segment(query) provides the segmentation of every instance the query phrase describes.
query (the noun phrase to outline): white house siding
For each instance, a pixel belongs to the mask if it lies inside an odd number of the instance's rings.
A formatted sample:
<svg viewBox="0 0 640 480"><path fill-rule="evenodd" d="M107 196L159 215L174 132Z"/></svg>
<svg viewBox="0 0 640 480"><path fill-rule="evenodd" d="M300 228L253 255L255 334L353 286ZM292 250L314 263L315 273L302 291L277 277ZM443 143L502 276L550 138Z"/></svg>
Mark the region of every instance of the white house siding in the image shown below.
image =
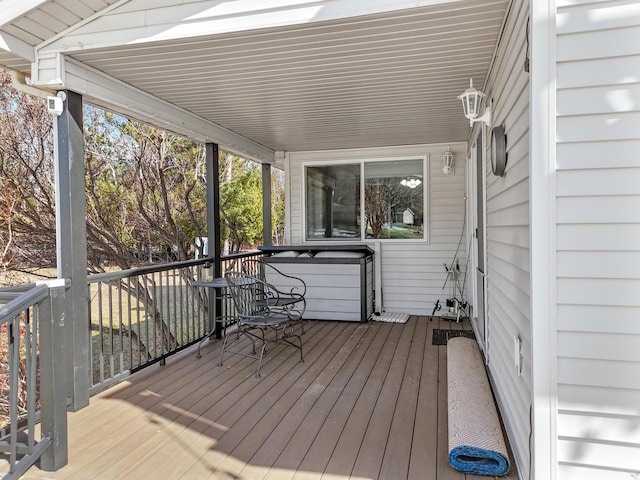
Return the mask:
<svg viewBox="0 0 640 480"><path fill-rule="evenodd" d="M450 297L449 284L443 289L446 278L445 264L451 264L463 232L465 205L466 144L453 144L447 145L423 145L337 151L293 152L288 153L287 183L289 190L289 202L287 206L287 244L305 244L303 227L304 201L302 197L303 173L302 165L310 162L419 156L429 155L428 190L428 241L380 241L383 307L387 311L424 315L431 314L436 300ZM449 146L455 155L455 174L451 176L441 175L442 155ZM467 249L464 240L457 254L462 271L466 268ZM375 242L366 241L373 249Z"/></svg>
<svg viewBox="0 0 640 480"><path fill-rule="evenodd" d="M640 3L625 1L578 2L563 0L557 4L557 343L558 353L558 478L563 480L620 479L640 478Z"/></svg>
<svg viewBox="0 0 640 480"><path fill-rule="evenodd" d="M515 1L506 19L504 33L497 51L495 64L485 92L489 101L493 101L493 119L491 127L486 131L487 162L490 158L490 129L502 124L506 130L508 159L505 177L497 177L492 174L490 164L487 165L486 196L487 347L488 369L521 478L529 478L531 385L530 244L529 193L529 74L523 70L527 53L526 28L529 11L527 2ZM517 336L522 340L522 368L520 376L515 366L514 340Z"/></svg>

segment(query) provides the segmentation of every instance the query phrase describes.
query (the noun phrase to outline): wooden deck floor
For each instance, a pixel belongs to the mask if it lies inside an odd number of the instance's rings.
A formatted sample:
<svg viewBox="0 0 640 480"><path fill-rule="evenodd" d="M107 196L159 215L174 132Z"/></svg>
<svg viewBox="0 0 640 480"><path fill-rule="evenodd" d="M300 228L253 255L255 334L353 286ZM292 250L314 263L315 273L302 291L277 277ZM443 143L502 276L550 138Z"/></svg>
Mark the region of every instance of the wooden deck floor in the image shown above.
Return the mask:
<svg viewBox="0 0 640 480"><path fill-rule="evenodd" d="M34 467L23 478L28 479L272 479L386 479L463 480L466 476L452 469L447 462L447 416L446 347L432 345L433 328L460 329L464 325L427 317L413 317L405 324L381 323L309 322L304 337L305 364L301 364L294 348L276 345L265 358L262 378L255 378L256 360L237 356L229 357L222 368L217 366L221 342L206 345L199 360L192 351L168 360L166 366L155 366L132 377L129 381L93 397L89 407L69 415L69 465L57 472L43 472Z"/></svg>

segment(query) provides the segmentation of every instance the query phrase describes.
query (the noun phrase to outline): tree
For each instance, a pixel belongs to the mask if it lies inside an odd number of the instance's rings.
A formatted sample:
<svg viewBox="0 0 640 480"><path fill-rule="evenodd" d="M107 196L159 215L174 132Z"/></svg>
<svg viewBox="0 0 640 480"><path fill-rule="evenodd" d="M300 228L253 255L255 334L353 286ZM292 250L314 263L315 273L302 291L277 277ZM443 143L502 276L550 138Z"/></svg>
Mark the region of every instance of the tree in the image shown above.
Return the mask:
<svg viewBox="0 0 640 480"><path fill-rule="evenodd" d="M201 231L205 220L203 175L203 149L192 142L152 127L95 109L89 109L90 115L85 116L86 147L87 207L87 230L90 241L90 251L94 253L93 269L102 269L101 259L125 269L145 261L148 252L152 261L154 252L166 261L186 259L194 235ZM148 311L164 349L173 349L175 340L160 310ZM153 305L152 291L156 291L154 286L139 281L133 284L123 283L121 287L137 298L142 305ZM193 281L191 270L181 268L180 273L187 284Z"/></svg>
<svg viewBox="0 0 640 480"><path fill-rule="evenodd" d="M281 245L284 243L285 217L285 201L284 178L283 172L280 170L272 171L272 226L273 230L272 235L272 239L275 245Z"/></svg>
<svg viewBox="0 0 640 480"><path fill-rule="evenodd" d="M53 163L52 122L42 99L21 94L11 86L9 75L0 70L0 206L0 233L3 270L14 270L29 271L39 268L55 265L56 252L55 243L55 183Z"/></svg>
<svg viewBox="0 0 640 480"><path fill-rule="evenodd" d="M204 150L201 145L146 125L93 109L91 113L94 121L85 122L88 147L87 161L88 235L95 253L101 258L125 268L156 258L166 261L187 259L193 239L204 234L206 223L206 187L204 171Z"/></svg>
<svg viewBox="0 0 640 480"><path fill-rule="evenodd" d="M387 217L390 206L388 191L388 185L382 181L377 182L367 182L365 186L365 219L366 223L371 229L373 238L380 238L382 234L384 224Z"/></svg>
<svg viewBox="0 0 640 480"><path fill-rule="evenodd" d="M102 272L109 268L127 269L149 262L183 260L190 256L193 239L206 235L206 175L204 146L153 127L86 105L84 111L85 174L88 271ZM3 270L35 270L56 265L55 183L52 120L42 99L20 93L11 86L9 76L0 70L0 242L0 262ZM255 245L262 237L262 197L260 168L252 162L222 152L221 198L222 236L229 238L234 251ZM174 347L175 341L160 309L149 308L157 290L152 283L125 281L119 286L145 307L165 351ZM91 328L112 334L137 336L131 327L92 324ZM180 269L186 283L192 281L190 269ZM141 350L148 353L150 348L139 339Z"/></svg>
<svg viewBox="0 0 640 480"><path fill-rule="evenodd" d="M225 159L220 181L221 227L222 238L228 238L231 252L237 252L246 246L253 247L263 239L262 220L262 204L261 171L259 166L233 155L227 154Z"/></svg>
<svg viewBox="0 0 640 480"><path fill-rule="evenodd" d="M411 209L420 222L422 218L422 191L402 186L397 177L384 177L382 178L369 178L365 183L365 222L371 230L371 238L391 238L391 228L396 221L395 217L398 207Z"/></svg>
<svg viewBox="0 0 640 480"><path fill-rule="evenodd" d="M90 106L85 106L84 113L88 270L101 273L108 265L125 269L153 261L167 261L189 258L194 238L206 235L206 196L205 155L203 146L183 138ZM0 72L0 231L2 268L32 270L55 265L55 184L53 160L52 121L42 99L23 94L11 87L9 75ZM254 163L221 151L221 201L222 239L228 239L232 251L254 247L262 241L262 203L260 167ZM282 174L272 174L274 199L272 214L275 240L282 239L284 226L284 196Z"/></svg>

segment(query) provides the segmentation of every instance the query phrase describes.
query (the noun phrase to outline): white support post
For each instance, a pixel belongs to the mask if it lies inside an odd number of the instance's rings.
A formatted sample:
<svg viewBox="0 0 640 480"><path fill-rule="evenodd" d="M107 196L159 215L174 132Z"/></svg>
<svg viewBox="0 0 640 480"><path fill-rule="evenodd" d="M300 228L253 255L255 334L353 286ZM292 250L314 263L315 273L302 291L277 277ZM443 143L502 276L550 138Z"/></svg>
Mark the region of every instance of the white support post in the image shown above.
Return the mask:
<svg viewBox="0 0 640 480"><path fill-rule="evenodd" d="M556 256L556 192L555 188L556 136L556 0L536 1L530 4L531 39L530 110L530 136L529 140L530 164L530 221L531 295L530 299L532 352L532 404L531 467L530 478L557 480L557 453L558 443L556 422L558 405L557 340L557 329L556 272L555 268Z"/></svg>

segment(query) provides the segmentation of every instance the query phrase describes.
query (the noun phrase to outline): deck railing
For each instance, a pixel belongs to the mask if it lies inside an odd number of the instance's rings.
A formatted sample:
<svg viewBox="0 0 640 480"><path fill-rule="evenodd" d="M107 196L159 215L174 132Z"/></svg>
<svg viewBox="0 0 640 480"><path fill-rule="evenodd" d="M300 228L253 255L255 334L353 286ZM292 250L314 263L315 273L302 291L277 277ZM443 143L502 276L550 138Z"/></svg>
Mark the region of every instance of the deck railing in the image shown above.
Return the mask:
<svg viewBox="0 0 640 480"><path fill-rule="evenodd" d="M158 362L163 363L166 358L202 340L214 328L209 314L210 300L213 290L192 285L199 277L200 268L209 260L200 259L188 261L99 274L89 276L89 313L92 339L91 343L92 379L93 391L101 390L119 381L130 373ZM234 321L234 308L228 298L218 299L216 314L226 320L218 325L219 330L225 328ZM250 252L226 256L221 259L222 276L225 271L239 268L238 263L244 259L259 257L263 252Z"/></svg>
<svg viewBox="0 0 640 480"><path fill-rule="evenodd" d="M8 465L8 472L2 478L6 480L18 478L39 459L44 470L54 470L65 464L67 456L66 429L66 416L67 402L64 358L58 353L65 350L55 346L64 343L64 311L65 281L59 280L33 286L25 291L3 291L0 295L0 303L5 303L0 308L0 349L1 427L0 451ZM41 423L39 436L35 433L37 421Z"/></svg>
<svg viewBox="0 0 640 480"><path fill-rule="evenodd" d="M56 470L67 463L67 397L68 351L73 346L65 327L71 322L65 322L65 281L60 279L34 286L30 285L0 290L0 403L5 411L0 421L0 471L7 472L2 480L17 479L39 459L42 470ZM98 391L119 381L131 373L158 362L163 363L166 358L204 339L212 330L215 321L209 316L214 299L213 290L192 285L198 279L200 269L209 259L195 260L92 275L88 277L92 375L92 391ZM233 305L227 297L217 298L218 332L230 325L235 317ZM221 276L227 271L239 269L241 260L259 257L263 253L255 251L221 258ZM40 422L39 434L35 425Z"/></svg>

